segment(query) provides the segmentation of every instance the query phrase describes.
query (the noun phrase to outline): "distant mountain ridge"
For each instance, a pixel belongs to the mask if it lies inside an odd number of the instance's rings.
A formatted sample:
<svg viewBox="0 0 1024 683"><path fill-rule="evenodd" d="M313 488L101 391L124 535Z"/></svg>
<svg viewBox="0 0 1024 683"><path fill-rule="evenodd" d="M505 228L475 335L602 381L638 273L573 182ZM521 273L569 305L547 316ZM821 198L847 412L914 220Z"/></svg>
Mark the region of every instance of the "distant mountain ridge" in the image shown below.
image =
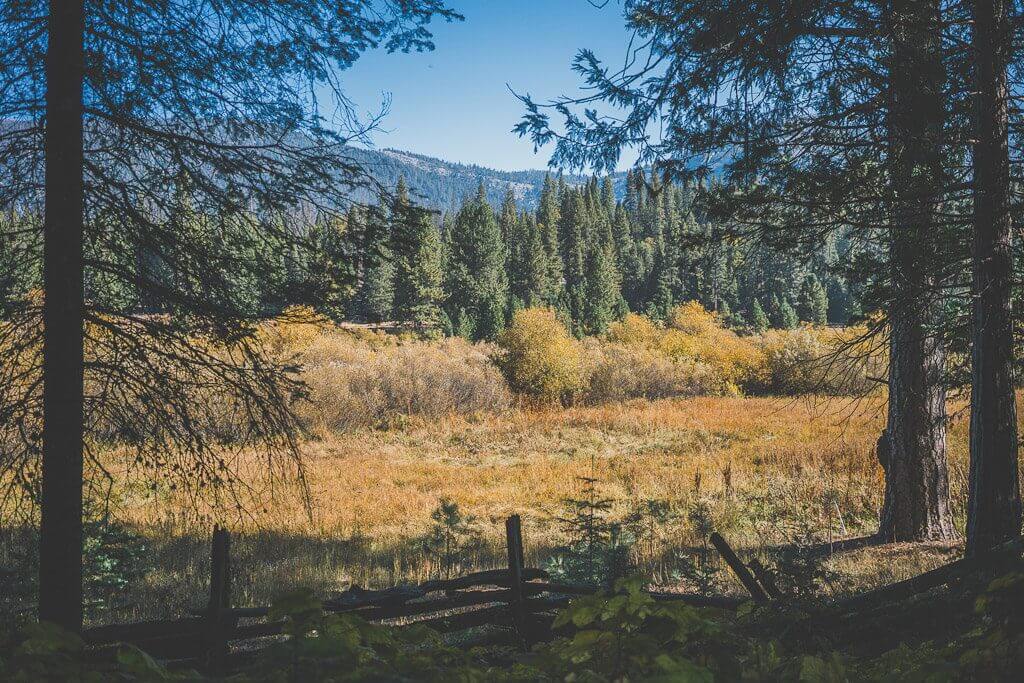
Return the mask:
<svg viewBox="0 0 1024 683"><path fill-rule="evenodd" d="M441 211L457 209L464 198L475 193L479 184L483 182L489 202L498 207L511 186L521 209L536 209L546 174L558 175L556 171L535 170L505 171L448 161L420 154L389 148L377 150L349 146L348 152L352 160L362 166L379 182L393 188L400 176L405 178L414 199L422 206ZM616 192L620 197L624 189L625 172L613 175ZM565 174L564 179L570 184L581 184L589 179L585 176Z"/></svg>

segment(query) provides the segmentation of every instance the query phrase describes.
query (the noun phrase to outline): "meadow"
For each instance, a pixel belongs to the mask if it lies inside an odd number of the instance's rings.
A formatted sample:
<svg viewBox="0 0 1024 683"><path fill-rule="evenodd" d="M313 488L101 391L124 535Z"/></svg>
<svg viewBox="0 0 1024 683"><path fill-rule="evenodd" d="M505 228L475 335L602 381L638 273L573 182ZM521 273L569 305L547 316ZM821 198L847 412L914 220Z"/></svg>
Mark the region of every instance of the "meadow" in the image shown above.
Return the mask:
<svg viewBox="0 0 1024 683"><path fill-rule="evenodd" d="M524 518L527 564L557 569L577 540L569 524L583 505L608 527L607 543L628 559L629 569L667 590L736 592L741 590L708 548L708 533L718 530L746 555L778 562L780 549L804 549L804 579L815 591L834 594L881 585L938 565L959 551L955 545L892 546L830 555L828 544L873 533L883 492L874 444L884 423L884 395L875 390L840 391L834 381L832 395L793 390L790 395L755 395L797 368L772 366L771 353L802 364L801 388L822 386L806 373L809 329L743 338L719 326L656 328L638 317L613 328L603 340L571 341L575 355L569 368L560 355L552 374L571 384L572 396L559 389L559 401L525 394L501 358L510 352L507 337L497 347L336 327L315 319L280 321L265 332L275 352L298 355L312 395L298 409L307 433L300 445L305 479L238 491L243 516L233 506L211 506L165 484L155 487L116 487L111 500L114 516L144 548L145 570L116 589L96 621L125 620L180 614L201 605L206 579L208 540L214 522L226 525L234 534L235 604L266 604L272 595L289 586L312 586L319 595L357 585L374 588L502 565L504 517L517 512ZM951 404L953 417L949 441L953 502L961 526L966 492L966 423ZM254 452L235 463L243 483L265 466L261 454ZM662 349L686 347L688 356L674 359ZM841 388L850 389L850 363L845 364ZM539 360L519 358L519 370ZM568 354L565 338L553 345Z"/></svg>

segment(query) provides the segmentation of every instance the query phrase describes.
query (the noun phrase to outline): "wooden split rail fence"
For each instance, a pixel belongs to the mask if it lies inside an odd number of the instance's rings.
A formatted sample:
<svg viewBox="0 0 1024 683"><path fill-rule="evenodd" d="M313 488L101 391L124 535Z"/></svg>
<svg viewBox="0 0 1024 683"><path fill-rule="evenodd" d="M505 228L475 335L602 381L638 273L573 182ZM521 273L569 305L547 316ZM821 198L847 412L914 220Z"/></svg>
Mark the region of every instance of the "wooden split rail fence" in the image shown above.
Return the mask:
<svg viewBox="0 0 1024 683"><path fill-rule="evenodd" d="M477 572L451 579L370 591L355 587L323 602L324 611L357 615L367 620L422 624L448 634L486 625L507 626L497 635L525 646L550 636L551 612L567 603L572 596L593 594L594 587L553 583L545 570L525 567L521 521L517 515L506 520L507 568ZM210 595L206 608L193 616L179 619L94 627L82 633L87 643L101 647L124 642L136 645L156 657L214 670L228 668L233 644L282 634L284 621L271 621L268 607L233 607L230 600L232 576L229 533L218 526L213 533L210 568ZM864 614L883 606L893 606L910 597L944 585L951 585L1009 560L1020 559L1024 540L1020 536L981 556L961 559L911 579L819 606L823 616ZM783 599L770 573L755 561L746 566L718 533L711 535L711 542L756 603ZM699 606L732 609L744 601L739 597L648 592L656 600L676 600Z"/></svg>
<svg viewBox="0 0 1024 683"><path fill-rule="evenodd" d="M518 514L506 520L507 568L482 571L446 580L435 580L383 590L365 590L355 587L323 602L325 612L352 613L372 622L393 621L425 625L447 634L487 625L508 626L504 632L524 646L548 635L552 611L567 604L572 596L592 594L595 588L551 582L546 571L525 567L521 523ZM159 658L217 669L227 663L233 644L282 634L284 621L269 620L269 607L234 607L231 603L232 566L230 560L231 537L228 531L216 526L211 542L210 593L206 608L192 616L178 619L93 627L82 633L87 643L99 647L128 642ZM742 601L735 597L649 592L657 600L681 600L694 605L732 609Z"/></svg>

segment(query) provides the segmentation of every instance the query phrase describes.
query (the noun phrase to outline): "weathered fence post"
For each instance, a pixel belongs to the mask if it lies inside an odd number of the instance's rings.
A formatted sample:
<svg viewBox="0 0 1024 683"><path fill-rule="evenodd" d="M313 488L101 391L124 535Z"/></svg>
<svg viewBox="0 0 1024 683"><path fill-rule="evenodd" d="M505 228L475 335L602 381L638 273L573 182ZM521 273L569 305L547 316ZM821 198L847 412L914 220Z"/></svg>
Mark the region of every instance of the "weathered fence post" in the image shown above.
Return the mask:
<svg viewBox="0 0 1024 683"><path fill-rule="evenodd" d="M523 578L524 557L521 522L519 515L513 515L506 520L506 533L509 575L510 579L510 605L513 623L516 630L524 644L529 645L529 640L527 632Z"/></svg>
<svg viewBox="0 0 1024 683"><path fill-rule="evenodd" d="M765 602L769 600L768 596L746 566L742 562L720 534L716 533L711 533L710 540L725 561L756 602Z"/></svg>
<svg viewBox="0 0 1024 683"><path fill-rule="evenodd" d="M224 667L229 650L228 637L234 622L230 617L231 599L230 533L219 525L215 525L212 538L210 573L210 595L207 610L207 623L203 657L210 670L221 671Z"/></svg>

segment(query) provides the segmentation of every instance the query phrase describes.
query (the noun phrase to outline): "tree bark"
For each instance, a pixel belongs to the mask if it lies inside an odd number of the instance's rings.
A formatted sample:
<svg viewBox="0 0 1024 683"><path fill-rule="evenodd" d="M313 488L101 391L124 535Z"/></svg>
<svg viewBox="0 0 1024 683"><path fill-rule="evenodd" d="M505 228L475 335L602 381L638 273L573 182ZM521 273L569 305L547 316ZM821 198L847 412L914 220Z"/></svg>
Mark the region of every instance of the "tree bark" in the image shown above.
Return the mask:
<svg viewBox="0 0 1024 683"><path fill-rule="evenodd" d="M1014 359L1011 290L1013 277L1012 230L1009 190L1010 176L1008 142L1007 65L1010 56L1012 31L1007 0L979 0L973 3L974 19L973 41L976 81L974 112L977 128L973 156L974 202L972 371L969 495L967 525L967 555L983 552L1021 533L1021 501L1018 477L1018 442L1013 370Z"/></svg>
<svg viewBox="0 0 1024 683"><path fill-rule="evenodd" d="M49 0L48 50L46 55L45 172L43 351L43 429L39 593L39 618L72 630L80 630L82 621L83 361L84 307L83 278L83 155L84 3L80 0Z"/></svg>
<svg viewBox="0 0 1024 683"><path fill-rule="evenodd" d="M889 397L883 464L886 488L878 535L886 541L946 540L955 536L949 504L946 446L946 395L943 378L946 356L943 342L937 333L938 292L933 272L941 239L936 233L936 215L944 177L941 151L944 117L943 87L945 79L939 30L939 8L936 0L892 0L890 19L892 46L890 71L889 152L892 189L892 219L889 249L893 299L889 308L890 330Z"/></svg>

